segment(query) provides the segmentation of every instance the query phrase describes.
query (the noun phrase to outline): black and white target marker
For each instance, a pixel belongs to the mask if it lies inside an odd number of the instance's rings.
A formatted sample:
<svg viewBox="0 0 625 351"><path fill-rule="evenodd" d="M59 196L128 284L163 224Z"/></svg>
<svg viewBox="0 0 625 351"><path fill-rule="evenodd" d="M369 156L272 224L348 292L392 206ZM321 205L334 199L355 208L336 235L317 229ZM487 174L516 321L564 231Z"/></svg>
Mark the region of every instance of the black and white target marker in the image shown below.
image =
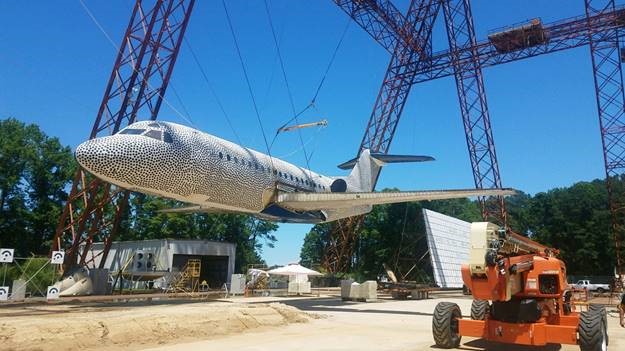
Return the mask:
<svg viewBox="0 0 625 351"><path fill-rule="evenodd" d="M9 292L9 287L7 286L0 286L0 301L6 301L8 300Z"/></svg>
<svg viewBox="0 0 625 351"><path fill-rule="evenodd" d="M60 291L59 288L53 285L54 286L49 286L48 285L46 298L49 300L54 299L58 299Z"/></svg>
<svg viewBox="0 0 625 351"><path fill-rule="evenodd" d="M0 248L0 263L12 263L14 258L14 249L4 248Z"/></svg>
<svg viewBox="0 0 625 351"><path fill-rule="evenodd" d="M64 255L65 255L64 251L53 251L51 256L50 263L53 264L63 264L64 260Z"/></svg>

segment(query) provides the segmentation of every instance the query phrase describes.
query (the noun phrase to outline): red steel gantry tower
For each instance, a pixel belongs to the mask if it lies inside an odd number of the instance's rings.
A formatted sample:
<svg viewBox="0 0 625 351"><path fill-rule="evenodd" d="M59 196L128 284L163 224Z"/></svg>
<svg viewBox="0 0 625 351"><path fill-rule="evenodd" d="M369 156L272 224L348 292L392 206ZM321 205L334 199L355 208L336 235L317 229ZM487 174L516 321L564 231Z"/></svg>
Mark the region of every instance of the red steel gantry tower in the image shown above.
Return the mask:
<svg viewBox="0 0 625 351"><path fill-rule="evenodd" d="M623 216L625 208L613 193L612 178L625 172L625 104L621 66L622 57L619 44L619 29L625 26L625 9L616 6L614 0L585 0L586 15L546 24L536 19L524 25L509 28L490 35L487 40L477 42L469 0L412 0L405 16L388 0L335 0L333 1L389 52L392 56L359 150L367 148L380 152L387 152L412 84L453 75L456 81L462 119L476 188L502 187L482 75L482 68L567 49L589 45L591 50L608 188L618 271L622 270L622 251L624 231ZM358 228L362 222L362 216L337 222L332 231L332 238L323 264L331 273L349 269ZM441 7L447 31L449 49L432 55L431 28ZM484 220L506 224L505 202L500 198L490 201L480 198Z"/></svg>
<svg viewBox="0 0 625 351"><path fill-rule="evenodd" d="M119 49L118 54L90 135L90 139L105 135L111 135L140 118L153 120L157 118L192 10L195 0L160 0L148 1L136 0L130 20ZM79 168L75 175L69 196L59 221L53 243L53 250L66 249L65 268L92 263L95 258L88 255L92 242L97 239L105 242L100 265L104 264L111 243L119 229L129 197L129 191L118 188L89 175Z"/></svg>

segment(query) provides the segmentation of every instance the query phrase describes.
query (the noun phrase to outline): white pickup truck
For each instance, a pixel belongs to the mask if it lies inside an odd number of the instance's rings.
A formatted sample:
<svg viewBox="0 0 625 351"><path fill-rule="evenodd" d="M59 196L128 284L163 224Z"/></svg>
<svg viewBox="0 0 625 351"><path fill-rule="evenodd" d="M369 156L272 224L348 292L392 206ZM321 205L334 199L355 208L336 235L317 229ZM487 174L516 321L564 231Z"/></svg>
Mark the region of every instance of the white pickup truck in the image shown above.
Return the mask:
<svg viewBox="0 0 625 351"><path fill-rule="evenodd" d="M589 291L596 291L600 293L602 293L610 290L610 288L609 284L594 284L592 283L588 280L579 280L574 285L575 288L587 289Z"/></svg>

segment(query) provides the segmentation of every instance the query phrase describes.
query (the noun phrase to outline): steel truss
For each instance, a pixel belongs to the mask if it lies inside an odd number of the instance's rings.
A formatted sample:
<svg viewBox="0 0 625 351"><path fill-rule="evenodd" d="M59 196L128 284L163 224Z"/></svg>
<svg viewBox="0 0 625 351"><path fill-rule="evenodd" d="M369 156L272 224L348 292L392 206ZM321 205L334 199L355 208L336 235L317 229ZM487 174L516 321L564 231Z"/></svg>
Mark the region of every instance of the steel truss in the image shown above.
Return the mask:
<svg viewBox="0 0 625 351"><path fill-rule="evenodd" d="M619 30L625 26L625 7L615 5L615 0L585 0L586 10L585 15L541 25L543 37L541 41L508 49L497 47L492 40L476 41L469 0L438 0L443 7L450 49L430 55L431 43L428 39L425 47L404 29L411 22L398 11L389 1L375 0L334 1L380 44L388 51L394 45L393 55L358 152L364 147L381 147L376 151L387 152L411 85L426 81L454 75L456 80L460 106L476 188L502 187L486 99L482 73L482 68L587 45L591 48L607 180L618 269L622 271L623 243L625 237L624 204L617 200L613 190L612 180L625 172L625 109L619 40ZM502 198L487 202L481 198L483 218L506 224L506 209ZM340 229L340 235L351 243L345 247L353 247L356 239L356 231L346 234L344 226L336 226ZM401 61L408 53L397 49L397 45L403 45L419 55L410 55L415 62ZM387 86L391 80L397 82L402 92L390 94ZM343 261L348 263L351 256L351 250L342 250ZM341 258L329 257L324 262L336 262ZM414 16L413 20L428 21ZM422 2L416 7L422 7L426 2Z"/></svg>
<svg viewBox="0 0 625 351"><path fill-rule="evenodd" d="M101 136L114 134L122 128L140 118L156 120L166 91L195 0L162 0L148 1L136 0L130 20L119 49L118 54L90 135L90 139ZM112 241L119 230L126 208L129 192L121 189L90 176L80 168L75 175L68 200L61 215L53 243L53 250L66 249L65 269L75 265L94 264L95 257L89 254L93 240L101 240L106 243L99 266L103 265Z"/></svg>
<svg viewBox="0 0 625 351"><path fill-rule="evenodd" d="M619 275L623 274L623 244L625 240L625 229L624 225L625 211L625 202L622 194L615 194L613 182L621 177L625 172L625 100L619 38L619 32L617 28L611 28L604 31L588 33L588 38L592 62L601 135L606 175L606 179L611 217L611 228L615 246L616 266ZM622 13L623 9L617 11L614 0L585 0L586 13L590 23L590 18L605 17L615 13ZM625 18L619 17L619 22Z"/></svg>

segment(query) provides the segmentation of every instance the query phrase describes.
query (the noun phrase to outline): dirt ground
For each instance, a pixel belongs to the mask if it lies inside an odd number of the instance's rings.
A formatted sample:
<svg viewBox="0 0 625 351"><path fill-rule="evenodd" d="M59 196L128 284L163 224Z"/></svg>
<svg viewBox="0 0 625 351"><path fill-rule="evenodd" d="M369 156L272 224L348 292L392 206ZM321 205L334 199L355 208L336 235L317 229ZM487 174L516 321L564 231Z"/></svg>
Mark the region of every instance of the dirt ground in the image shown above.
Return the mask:
<svg viewBox="0 0 625 351"><path fill-rule="evenodd" d="M233 334L238 334L250 330L262 330L273 327L280 327L292 323L305 323L316 317L292 307L280 303L248 304L215 301L209 302L166 300L146 302L91 304L62 304L48 305L44 304L4 306L0 309L0 350L89 350L116 349L136 350L161 344L213 338Z"/></svg>
<svg viewBox="0 0 625 351"><path fill-rule="evenodd" d="M150 351L198 350L202 349L255 351L266 350L392 350L439 350L434 345L431 332L431 324L432 312L439 301L457 302L465 315L470 312L471 300L458 294L437 294L435 298L427 300L405 301L388 300L372 303L362 303L344 302L336 298L324 298L301 300L282 300L281 302L305 311L323 315L327 318L313 320L305 324L294 324L261 332L253 332L209 340L187 343L181 343L146 349ZM579 346L569 345L550 345L546 347L523 347L488 343L478 339L464 337L459 350L526 351L579 350ZM625 330L618 325L617 314L610 313L609 322L610 350L625 350ZM257 299L257 303L267 300Z"/></svg>
<svg viewBox="0 0 625 351"><path fill-rule="evenodd" d="M336 297L324 296L313 298L236 298L228 300L201 302L169 300L160 302L63 305L41 305L0 307L0 350L97 350L110 349L163 351L207 349L222 350L230 349L239 350L419 350L434 349L431 331L432 310L439 301L458 302L464 314L469 312L471 300L456 293L440 293L427 300L408 301L384 300L367 303L345 302ZM625 329L618 327L617 314L611 312L609 318L610 350L625 350ZM510 346L491 344L472 338L462 338L461 350L512 350ZM542 348L525 348L514 346L514 350L527 351L564 350L580 350L577 346L552 345Z"/></svg>

